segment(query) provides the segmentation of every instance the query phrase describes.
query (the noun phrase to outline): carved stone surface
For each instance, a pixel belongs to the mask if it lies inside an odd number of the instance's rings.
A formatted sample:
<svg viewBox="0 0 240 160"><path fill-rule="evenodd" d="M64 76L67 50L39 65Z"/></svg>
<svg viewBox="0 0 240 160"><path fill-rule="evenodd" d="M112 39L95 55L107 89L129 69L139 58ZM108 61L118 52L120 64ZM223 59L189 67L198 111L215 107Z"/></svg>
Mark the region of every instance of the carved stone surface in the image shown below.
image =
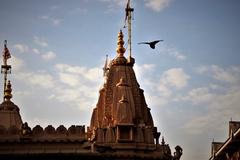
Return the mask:
<svg viewBox="0 0 240 160"><path fill-rule="evenodd" d="M103 86L99 92L99 98L96 106L93 110L90 126L87 134L89 139L94 143L93 148L100 152L109 152L113 149L116 150L137 151L151 152L156 151L159 157L163 156L163 150L169 159L172 159L170 149L168 145L159 145L159 140L160 134L154 126L152 116L150 110L145 100L144 93L137 81L133 68L133 63L129 64L123 53L117 53L117 55L108 66L108 74L105 74L105 81ZM123 47L122 33L119 32L118 47ZM119 52L125 49L117 49ZM159 151L156 150L158 147Z"/></svg>

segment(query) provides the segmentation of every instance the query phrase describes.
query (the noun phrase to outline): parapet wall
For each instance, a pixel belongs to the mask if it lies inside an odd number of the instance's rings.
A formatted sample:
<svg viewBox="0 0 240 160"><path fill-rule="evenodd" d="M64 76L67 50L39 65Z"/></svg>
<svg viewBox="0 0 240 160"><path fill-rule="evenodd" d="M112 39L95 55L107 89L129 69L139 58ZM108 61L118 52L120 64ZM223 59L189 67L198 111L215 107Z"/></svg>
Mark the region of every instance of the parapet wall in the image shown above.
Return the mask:
<svg viewBox="0 0 240 160"><path fill-rule="evenodd" d="M8 127L10 128L5 128L4 126L0 126L0 141L19 141L22 139L27 139L33 141L47 141L51 142L52 141L56 142L75 141L82 141L87 140L85 129L85 125L79 126L81 125L73 125L71 126L67 129L65 126L61 125L55 129L52 125L48 125L48 126L44 128L39 125L37 125L31 129L30 127L23 127L20 129L14 126Z"/></svg>

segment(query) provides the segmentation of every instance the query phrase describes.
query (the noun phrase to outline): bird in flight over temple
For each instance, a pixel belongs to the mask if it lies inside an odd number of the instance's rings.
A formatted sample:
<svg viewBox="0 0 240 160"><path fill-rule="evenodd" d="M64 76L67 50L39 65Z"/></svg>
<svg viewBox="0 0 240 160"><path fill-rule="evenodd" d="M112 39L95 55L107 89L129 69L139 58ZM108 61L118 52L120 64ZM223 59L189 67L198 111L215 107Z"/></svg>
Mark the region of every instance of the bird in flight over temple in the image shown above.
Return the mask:
<svg viewBox="0 0 240 160"><path fill-rule="evenodd" d="M156 41L148 42L141 42L137 44L146 44L151 45L149 46L153 49L155 49L155 45L159 42L164 41L162 40L154 40Z"/></svg>

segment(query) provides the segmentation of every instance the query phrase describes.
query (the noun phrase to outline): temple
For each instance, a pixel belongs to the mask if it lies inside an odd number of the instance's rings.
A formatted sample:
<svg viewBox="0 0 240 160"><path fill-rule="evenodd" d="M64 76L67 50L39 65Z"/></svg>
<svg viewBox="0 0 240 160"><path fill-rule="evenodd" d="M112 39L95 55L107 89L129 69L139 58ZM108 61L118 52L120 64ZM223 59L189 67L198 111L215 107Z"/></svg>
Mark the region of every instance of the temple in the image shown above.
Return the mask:
<svg viewBox="0 0 240 160"><path fill-rule="evenodd" d="M140 152L144 152L148 151L154 153L156 152L156 157L159 157L159 151L167 152L170 156L170 149L166 146L159 145L159 140L160 134L154 126L152 117L150 111L146 103L143 92L138 83L133 69L134 61L128 61L124 56L125 50L122 30L118 35L118 44L116 57L110 62L105 71L105 82L99 93L100 95L96 106L93 110L90 127L88 129L88 137L90 141L94 141L94 148L97 150L115 150Z"/></svg>
<svg viewBox="0 0 240 160"><path fill-rule="evenodd" d="M4 46L2 72L4 75L4 92L3 101L0 105L0 159L17 159L21 158L28 159L70 159L99 159L110 160L114 159L119 160L147 159L166 160L179 160L182 154L182 148L179 146L174 147L176 151L172 154L169 146L164 140L163 135L160 139L160 133L154 124L150 109L145 101L144 92L137 81L133 68L135 61L131 53L131 41L127 40L130 46L129 57L125 58L124 37L122 30L118 33L116 54L115 58L109 61L107 58L103 69L104 73L104 83L102 87L99 91L99 96L98 101L92 113L89 127L85 128L85 125L73 125L68 128L62 125L55 128L51 125L44 127L37 125L31 129L27 122L23 122L21 116L19 107L12 102L13 95L11 82L8 80L7 75L10 74L11 66L7 64L7 60L12 57L5 42ZM131 13L133 10L128 2L126 12L126 20L128 20L128 38L131 38Z"/></svg>

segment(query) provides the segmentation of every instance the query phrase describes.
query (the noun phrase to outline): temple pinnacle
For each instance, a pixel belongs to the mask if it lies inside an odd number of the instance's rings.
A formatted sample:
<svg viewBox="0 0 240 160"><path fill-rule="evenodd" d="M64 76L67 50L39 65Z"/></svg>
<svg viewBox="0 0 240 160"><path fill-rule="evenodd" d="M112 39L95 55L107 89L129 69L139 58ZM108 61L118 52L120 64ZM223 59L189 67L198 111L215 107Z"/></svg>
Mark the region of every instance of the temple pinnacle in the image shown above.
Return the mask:
<svg viewBox="0 0 240 160"><path fill-rule="evenodd" d="M10 101L11 97L12 99L12 93L11 95L12 90L10 80L9 80L7 84L6 88L4 92L4 99L5 97L6 101Z"/></svg>
<svg viewBox="0 0 240 160"><path fill-rule="evenodd" d="M124 36L122 32L122 30L120 30L120 32L118 34L118 40L117 45L118 45L116 50L118 54L119 57L123 57L124 52L125 54L126 49L124 47L124 42L123 38Z"/></svg>

